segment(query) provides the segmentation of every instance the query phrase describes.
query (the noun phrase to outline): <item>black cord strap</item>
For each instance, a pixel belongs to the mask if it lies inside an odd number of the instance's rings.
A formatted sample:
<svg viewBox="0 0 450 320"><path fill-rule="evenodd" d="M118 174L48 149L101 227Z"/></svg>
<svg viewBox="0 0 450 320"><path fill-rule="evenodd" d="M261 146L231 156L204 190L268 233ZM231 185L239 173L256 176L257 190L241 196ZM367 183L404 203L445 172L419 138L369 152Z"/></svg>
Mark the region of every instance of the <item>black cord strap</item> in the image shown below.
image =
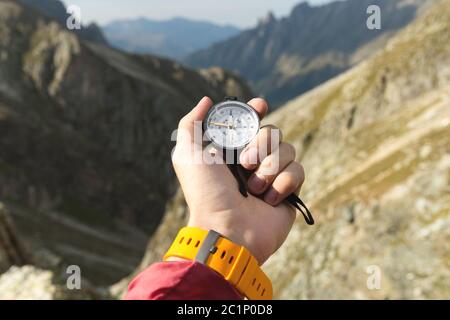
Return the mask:
<svg viewBox="0 0 450 320"><path fill-rule="evenodd" d="M240 165L236 164L227 164L228 167L237 181L238 183L240 193L245 197L248 197L248 194L246 185L240 174L240 170L239 169Z"/></svg>
<svg viewBox="0 0 450 320"><path fill-rule="evenodd" d="M252 172L247 170L237 163L227 164L228 167L237 181L238 183L240 193L245 197L248 197L248 193L247 189L246 182L252 173ZM301 212L305 220L308 225L314 225L315 222L311 212L300 198L294 193L292 193L284 200ZM234 156L237 157L237 153L235 153Z"/></svg>
<svg viewBox="0 0 450 320"><path fill-rule="evenodd" d="M311 213L307 207L304 203L296 194L293 193L287 197L286 200L287 201L302 213L306 223L309 225L314 225L315 222L313 217Z"/></svg>

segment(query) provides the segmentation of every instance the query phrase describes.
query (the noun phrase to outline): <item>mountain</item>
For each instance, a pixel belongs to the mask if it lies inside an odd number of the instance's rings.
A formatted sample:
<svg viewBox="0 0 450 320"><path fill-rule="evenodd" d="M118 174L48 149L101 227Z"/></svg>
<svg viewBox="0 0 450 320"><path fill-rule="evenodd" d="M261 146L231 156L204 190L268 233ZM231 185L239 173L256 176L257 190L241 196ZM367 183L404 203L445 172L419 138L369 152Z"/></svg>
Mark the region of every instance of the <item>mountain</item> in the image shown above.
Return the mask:
<svg viewBox="0 0 450 320"><path fill-rule="evenodd" d="M103 30L109 42L114 46L129 52L140 53L150 53L176 59L181 59L192 52L206 48L213 43L221 41L235 35L240 31L236 27L230 26L222 26L207 22L195 21L183 18L175 18L163 21L157 21L144 18L114 21L104 26Z"/></svg>
<svg viewBox="0 0 450 320"><path fill-rule="evenodd" d="M257 94L263 94L273 105L278 106L289 100L335 76L368 57L385 44L386 40L394 33L414 19L417 11L427 1L421 0L348 0L334 2L319 6L310 6L306 1L295 6L288 17L277 19L271 14L261 20L257 27L244 31L236 36L189 55L184 61L189 65L195 67L219 66L236 72L250 81ZM366 21L369 16L366 12L369 5L377 5L381 8L382 30L367 30Z"/></svg>
<svg viewBox="0 0 450 320"><path fill-rule="evenodd" d="M70 15L67 12L65 5L61 1L57 0L17 0L21 3L32 8L40 13L58 21L62 26L66 26L66 22ZM105 45L109 44L108 43L103 34L102 31L96 23L92 23L84 27L83 25L81 29L75 29L74 32L82 39L94 42Z"/></svg>
<svg viewBox="0 0 450 320"><path fill-rule="evenodd" d="M218 101L229 95L236 95L243 99L251 98L252 93L244 81L230 73L216 68L197 72L172 61L151 56L131 55L94 42L81 40L77 34L68 31L56 21L12 0L0 0L0 207L8 211L17 233L12 237L9 225L0 222L0 236L6 233L5 239L20 239L38 261L50 261L50 265L77 264L83 271L83 275L96 284L110 284L131 272L140 260L148 237L158 225L168 200L175 190L170 154L174 144L171 140L171 135L181 117L205 94ZM0 256L0 265L3 270L8 262L12 258ZM0 249L9 244L0 238Z"/></svg>
<svg viewBox="0 0 450 320"><path fill-rule="evenodd" d="M264 123L273 123L282 129L284 138L296 147L299 161L305 166L306 180L302 189L302 197L310 207L316 219L316 225L308 227L300 217L284 245L263 267L273 281L276 298L286 299L450 299L448 254L450 245L450 0L440 0L412 23L390 40L378 53L339 76L293 100L270 115ZM141 269L160 259L188 215L185 203L180 190L168 206L165 217L149 243ZM375 270L382 278L378 291L368 287ZM124 289L125 280L112 288L116 294Z"/></svg>

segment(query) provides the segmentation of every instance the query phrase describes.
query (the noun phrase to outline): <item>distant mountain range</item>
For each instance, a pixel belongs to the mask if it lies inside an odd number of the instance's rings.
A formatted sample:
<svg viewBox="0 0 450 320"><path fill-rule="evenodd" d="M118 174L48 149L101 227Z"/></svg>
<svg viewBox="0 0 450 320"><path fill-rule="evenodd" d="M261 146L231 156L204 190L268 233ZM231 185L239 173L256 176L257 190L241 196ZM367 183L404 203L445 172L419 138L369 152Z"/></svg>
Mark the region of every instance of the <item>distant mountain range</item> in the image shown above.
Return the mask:
<svg viewBox="0 0 450 320"><path fill-rule="evenodd" d="M237 28L232 26L222 26L207 22L195 21L183 18L175 18L163 21L157 21L144 18L114 21L104 26L103 30L107 38L111 45L129 52L140 53L149 53L176 59L180 59L193 52L206 48L216 42L222 41L235 35L241 31Z"/></svg>
<svg viewBox="0 0 450 320"><path fill-rule="evenodd" d="M184 61L189 65L195 67L219 66L236 72L250 81L257 93L266 96L272 104L278 105L311 89L361 61L383 46L391 35L414 19L417 11L427 1L421 0L348 0L334 2L319 6L311 6L305 2L295 6L288 17L277 19L271 14L261 21L257 27L243 32L234 37L188 56ZM369 30L366 25L368 15L366 11L369 5L377 5L381 7L382 30Z"/></svg>

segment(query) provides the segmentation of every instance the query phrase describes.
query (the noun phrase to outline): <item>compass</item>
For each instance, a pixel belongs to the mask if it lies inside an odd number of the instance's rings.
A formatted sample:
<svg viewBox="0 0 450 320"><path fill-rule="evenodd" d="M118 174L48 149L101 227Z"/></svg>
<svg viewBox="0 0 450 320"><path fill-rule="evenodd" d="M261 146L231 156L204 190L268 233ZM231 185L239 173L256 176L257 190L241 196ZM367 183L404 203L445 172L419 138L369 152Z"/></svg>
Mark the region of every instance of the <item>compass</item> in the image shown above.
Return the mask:
<svg viewBox="0 0 450 320"><path fill-rule="evenodd" d="M209 111L203 123L203 129L207 139L211 141L215 146L222 150L238 150L242 149L250 143L255 138L259 131L260 125L259 115L252 107L242 102L234 100L228 100L213 106Z"/></svg>

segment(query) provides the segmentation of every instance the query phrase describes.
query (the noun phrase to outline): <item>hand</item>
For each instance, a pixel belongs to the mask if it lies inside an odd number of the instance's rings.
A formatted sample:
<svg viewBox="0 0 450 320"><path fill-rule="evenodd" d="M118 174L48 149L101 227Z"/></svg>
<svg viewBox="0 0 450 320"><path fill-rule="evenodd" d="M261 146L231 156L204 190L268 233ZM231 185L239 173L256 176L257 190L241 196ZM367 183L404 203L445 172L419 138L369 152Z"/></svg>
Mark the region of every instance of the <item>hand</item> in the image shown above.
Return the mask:
<svg viewBox="0 0 450 320"><path fill-rule="evenodd" d="M240 159L242 166L249 170L257 170L248 180L249 197L245 198L239 192L236 180L225 164L219 164L195 163L194 153L204 150L201 141L194 141L194 132L201 132L201 123L213 103L210 98L206 97L199 102L197 106L180 121L177 136L177 143L173 155L173 164L190 210L188 225L198 227L207 230L215 230L237 243L246 247L255 257L261 265L280 247L285 240L292 226L296 216L293 208L282 202L292 192L298 191L304 180L304 172L302 166L295 161L295 150L293 146L284 142L276 143L273 150L268 150L269 155L259 160L256 155L260 149L268 144L270 132L274 127L266 127L261 129L258 135L242 153ZM250 101L249 105L257 111L261 119L266 115L268 108L267 104L263 99L257 98ZM279 162L279 168L274 172L266 169L274 162L276 156Z"/></svg>

